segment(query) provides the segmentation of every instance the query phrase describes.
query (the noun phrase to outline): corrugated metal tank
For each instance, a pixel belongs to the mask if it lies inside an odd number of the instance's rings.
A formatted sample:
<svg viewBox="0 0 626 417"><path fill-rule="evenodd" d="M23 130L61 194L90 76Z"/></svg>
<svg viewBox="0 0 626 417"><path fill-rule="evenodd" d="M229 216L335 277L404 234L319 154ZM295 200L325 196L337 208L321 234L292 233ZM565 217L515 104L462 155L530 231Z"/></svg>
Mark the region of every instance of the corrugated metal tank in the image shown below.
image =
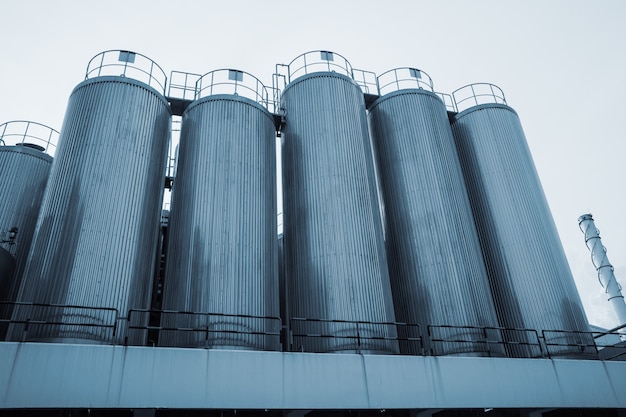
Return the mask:
<svg viewBox="0 0 626 417"><path fill-rule="evenodd" d="M164 310L195 313L187 314L165 312L162 318L165 327L195 329L195 331L161 331L160 344L164 346L197 346L279 350L281 325L279 314L276 159L275 130L273 118L264 105L246 96L241 83L257 79L242 71L230 70L231 79L218 82L221 71L205 74L197 86L207 79L207 91L199 87L199 94L209 94L193 102L184 112L172 200L164 293ZM211 88L232 86L233 94L212 94ZM261 84L259 99L266 104L267 93Z"/></svg>
<svg viewBox="0 0 626 417"><path fill-rule="evenodd" d="M15 268L15 259L10 252L2 247L0 247L0 284L5 285L11 284ZM11 318L11 314L13 309L12 300L6 300L0 297L0 320L7 320ZM8 328L8 322L2 321L0 324L0 341L5 340L6 333Z"/></svg>
<svg viewBox="0 0 626 417"><path fill-rule="evenodd" d="M480 239L501 325L510 328L523 328L536 329L540 335L542 330L589 331L588 323L535 167L517 113L507 105L495 103L475 105L457 114L452 121L452 127ZM593 343L586 334L546 333L546 343L566 343L574 346L550 346L551 355L577 355L581 353L578 343ZM511 349L511 355L525 355L519 349Z"/></svg>
<svg viewBox="0 0 626 417"><path fill-rule="evenodd" d="M383 95L369 109L369 121L377 158L386 213L387 253L396 317L399 321L419 324L423 334L429 333L433 339L468 340L463 343L425 341L425 348L437 354L488 355L504 355L502 345L486 343L487 339L495 343L499 338L499 332L476 327L498 327L495 310L459 162L456 152L445 105L435 93L430 91L432 84L423 87L416 82L414 89L405 88ZM413 328L397 329L402 338L419 336ZM409 79L402 69L397 69L395 75ZM436 327L440 325L448 325L460 327ZM420 77L425 80L427 76L422 72ZM419 353L412 349L407 349L412 353Z"/></svg>
<svg viewBox="0 0 626 417"><path fill-rule="evenodd" d="M23 307L15 317L23 320L29 317L65 324L56 326L31 326L25 337L21 327L16 325L11 337L42 340L68 340L77 339L103 343L117 343L123 341L126 316L130 308L148 308L155 263L171 115L167 101L161 93L143 82L120 76L101 76L83 81L71 93L47 190L45 194L19 296L19 301L61 305L66 307Z"/></svg>
<svg viewBox="0 0 626 417"><path fill-rule="evenodd" d="M0 282L0 301L15 301L21 278L21 273L25 265L32 238L49 174L53 158L43 151L21 144L14 146L0 146L0 234L4 234L13 228L17 228L16 239L10 249L16 260L15 273L13 277L1 277ZM0 240L6 237L0 235Z"/></svg>
<svg viewBox="0 0 626 417"><path fill-rule="evenodd" d="M283 91L281 104L285 111L284 143L282 153L285 272L294 348L306 351L362 351L395 353L398 349L397 341L373 338L396 338L396 326L387 324L367 324L367 322L388 323L395 321L383 237L363 94L353 79L340 73L324 71L309 73L291 81ZM348 322L302 321L293 319L343 320ZM297 336L315 334L329 337L311 337Z"/></svg>

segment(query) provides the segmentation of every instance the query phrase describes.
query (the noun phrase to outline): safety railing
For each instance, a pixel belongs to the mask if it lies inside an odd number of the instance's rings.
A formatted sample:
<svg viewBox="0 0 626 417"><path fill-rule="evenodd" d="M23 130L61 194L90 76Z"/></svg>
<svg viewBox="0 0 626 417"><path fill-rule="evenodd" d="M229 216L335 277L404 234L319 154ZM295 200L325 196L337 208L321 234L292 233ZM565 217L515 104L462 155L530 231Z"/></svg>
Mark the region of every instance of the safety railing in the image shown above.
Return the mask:
<svg viewBox="0 0 626 417"><path fill-rule="evenodd" d="M281 350L282 321L279 317L238 314L212 313L166 310L130 309L128 316L128 337L137 339L137 332L141 333L147 331L154 335L148 339L158 340L158 346L168 346L206 348L225 346L269 350Z"/></svg>
<svg viewBox="0 0 626 417"><path fill-rule="evenodd" d="M423 354L423 344L419 325L396 322L379 322L321 319L299 318L291 318L290 323L289 351L305 352L356 351L354 352L373 351L386 352L390 354L401 352L418 352L416 354ZM401 332L407 335L403 337L397 335Z"/></svg>
<svg viewBox="0 0 626 417"><path fill-rule="evenodd" d="M59 132L45 125L31 121L17 120L7 122L0 125L0 140L4 146L12 146L19 145L39 150L53 156L55 152L59 136Z"/></svg>
<svg viewBox="0 0 626 417"><path fill-rule="evenodd" d="M422 89L434 92L432 78L425 72L415 68L403 67L390 70L377 77L377 82L379 90L379 95L384 95L391 92L406 89Z"/></svg>
<svg viewBox="0 0 626 417"><path fill-rule="evenodd" d="M357 69L353 69L353 78L356 83L360 87L364 94L375 95L377 96L380 95L379 90L377 78L376 74L374 72L363 70Z"/></svg>
<svg viewBox="0 0 626 417"><path fill-rule="evenodd" d="M118 322L119 318L118 310L114 308L98 307L91 307L76 305L0 301L0 321L7 333L7 340L15 341L69 339L86 339L93 340L103 343L114 343L119 330Z"/></svg>
<svg viewBox="0 0 626 417"><path fill-rule="evenodd" d="M196 86L197 81L203 76L200 74L190 73L178 71L171 71L168 87L167 97L190 101L194 101L197 93Z"/></svg>
<svg viewBox="0 0 626 417"><path fill-rule="evenodd" d="M557 330L542 330L542 336L547 352L548 358L559 357L574 357L578 358L587 357L590 359L596 359L598 356L598 347L593 336L593 332L585 331Z"/></svg>
<svg viewBox="0 0 626 417"><path fill-rule="evenodd" d="M220 94L226 94L242 96L252 100L260 104L270 111L270 105L269 94L262 82L252 75L246 72L234 69L218 69L202 75L196 82L196 100L208 96Z"/></svg>
<svg viewBox="0 0 626 417"><path fill-rule="evenodd" d="M600 359L605 360L626 360L626 324L605 331L597 332L593 332L594 342L597 348Z"/></svg>
<svg viewBox="0 0 626 417"><path fill-rule="evenodd" d="M316 72L335 72L353 78L352 67L348 60L339 54L329 51L316 50L307 52L297 57L288 64L287 84L299 77Z"/></svg>
<svg viewBox="0 0 626 417"><path fill-rule="evenodd" d="M428 339L431 343L431 354L435 356L452 354L475 353L484 353L490 356L504 356L505 352L514 357L543 357L543 351L538 332L532 329L515 329L500 327L484 326L428 325Z"/></svg>
<svg viewBox="0 0 626 417"><path fill-rule="evenodd" d="M300 352L322 352L345 351L437 356L444 355L483 353L489 356L505 356L513 358L556 358L622 360L626 359L626 342L621 341L621 328L600 332L553 330L543 330L540 337L538 330L482 326L428 325L426 335L422 334L419 324L396 322L382 322L297 318L290 319L290 331L286 339L283 330L283 323L280 317L167 310L131 309L126 317L121 317L115 308L57 304L0 301L0 340L5 333L7 341L38 341L89 340L107 344L169 346L199 348L217 348L221 347ZM603 342L607 336L615 336Z"/></svg>
<svg viewBox="0 0 626 417"><path fill-rule="evenodd" d="M92 58L88 64L85 77L87 79L103 76L116 76L127 77L144 83L154 88L165 96L167 81L167 77L162 68L149 58L141 54L135 52L124 50L109 50L100 53Z"/></svg>
<svg viewBox="0 0 626 417"><path fill-rule="evenodd" d="M443 102L448 112L456 113L457 109L453 98L451 94L443 93L439 92L435 92L435 93Z"/></svg>
<svg viewBox="0 0 626 417"><path fill-rule="evenodd" d="M460 112L471 107L482 104L496 103L497 104L507 104L503 91L498 86L487 83L475 83L460 88L454 91L452 94L457 111Z"/></svg>

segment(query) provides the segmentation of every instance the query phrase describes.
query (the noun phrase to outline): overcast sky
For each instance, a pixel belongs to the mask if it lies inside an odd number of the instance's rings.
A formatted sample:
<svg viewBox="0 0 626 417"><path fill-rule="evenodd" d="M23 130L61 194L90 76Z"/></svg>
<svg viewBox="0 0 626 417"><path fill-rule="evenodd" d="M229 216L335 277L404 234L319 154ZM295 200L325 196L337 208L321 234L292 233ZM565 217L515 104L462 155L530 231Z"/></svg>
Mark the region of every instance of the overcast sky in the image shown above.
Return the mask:
<svg viewBox="0 0 626 417"><path fill-rule="evenodd" d="M579 214L593 213L619 282L626 283L626 217L622 215L626 198L623 193L626 171L623 117L626 113L626 55L623 43L626 38L626 1L618 0L582 1L578 0L366 1L319 0L313 1L159 1L111 0L104 2L57 0L22 0L3 3L0 35L0 122L23 119L39 122L60 130L70 92L83 79L88 61L101 51L112 49L132 50L154 59L168 74L173 70L202 74L218 68L234 68L249 72L270 85L275 66L310 50L330 50L345 56L353 67L381 73L390 69L409 66L422 69L432 77L436 90L449 93L466 84L481 82L496 83L504 92L509 105L518 112L582 299L591 323L612 328L616 323L599 283L577 222Z"/></svg>

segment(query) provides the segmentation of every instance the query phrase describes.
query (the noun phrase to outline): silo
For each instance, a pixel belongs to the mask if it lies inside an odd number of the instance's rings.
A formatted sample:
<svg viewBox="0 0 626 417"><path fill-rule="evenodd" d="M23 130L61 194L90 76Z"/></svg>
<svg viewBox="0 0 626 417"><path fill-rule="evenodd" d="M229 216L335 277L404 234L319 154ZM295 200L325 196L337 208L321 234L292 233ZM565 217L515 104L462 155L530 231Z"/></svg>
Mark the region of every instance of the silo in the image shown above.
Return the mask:
<svg viewBox="0 0 626 417"><path fill-rule="evenodd" d="M225 69L208 72L196 82L196 100L184 111L172 200L164 291L163 328L188 330L162 330L159 341L162 346L203 346L217 348L276 350L280 348L280 334L278 272L276 154L276 131L272 114L268 110L268 93L262 83L252 75L238 70Z"/></svg>
<svg viewBox="0 0 626 417"><path fill-rule="evenodd" d="M385 209L387 255L396 316L398 321L418 324L423 333L431 336L424 341L426 350L438 355L445 354L500 356L504 354L497 328L498 323L469 202L449 123L445 104L433 90L431 78L424 72L414 68L398 68L382 74L378 79L381 96L369 108L370 127L377 159ZM398 328L401 338L418 337L416 328ZM406 352L417 353L414 346L407 346Z"/></svg>
<svg viewBox="0 0 626 417"><path fill-rule="evenodd" d="M124 339L125 319L130 309L149 307L159 228L170 121L169 106L163 95L166 78L162 70L150 59L129 51L106 51L93 58L88 67L86 79L75 88L70 97L47 189L45 193L19 295L19 301L36 303L44 306L21 307L14 317L19 320L33 319L46 321L52 325L30 325L26 334L21 326L15 326L11 339L67 341L75 339L100 343L118 343Z"/></svg>
<svg viewBox="0 0 626 417"><path fill-rule="evenodd" d="M289 64L288 84L282 94L281 104L285 113L282 156L285 272L293 346L297 350L326 352L359 351L397 353L396 331L394 315L377 194L372 153L369 138L363 93L353 79L350 65L342 56L326 51L313 51L300 56Z"/></svg>
<svg viewBox="0 0 626 417"><path fill-rule="evenodd" d="M585 332L589 331L588 323L535 167L517 113L507 105L501 90L493 85L478 84L464 87L453 94L460 111L452 121L452 128L472 207L501 325L508 328L524 328L536 330L541 337L544 330L546 344L560 344L563 346L548 346L551 354L576 355L582 353L577 344L592 344L593 340Z"/></svg>
<svg viewBox="0 0 626 417"><path fill-rule="evenodd" d="M0 318L7 319L11 317L12 305L16 298L31 242L52 162L54 151L58 138L58 132L44 125L28 121L12 121L0 125L0 245L15 258L9 261L4 255L5 262L12 263L14 272L10 274L6 271L0 274L0 302L5 303L0 306Z"/></svg>

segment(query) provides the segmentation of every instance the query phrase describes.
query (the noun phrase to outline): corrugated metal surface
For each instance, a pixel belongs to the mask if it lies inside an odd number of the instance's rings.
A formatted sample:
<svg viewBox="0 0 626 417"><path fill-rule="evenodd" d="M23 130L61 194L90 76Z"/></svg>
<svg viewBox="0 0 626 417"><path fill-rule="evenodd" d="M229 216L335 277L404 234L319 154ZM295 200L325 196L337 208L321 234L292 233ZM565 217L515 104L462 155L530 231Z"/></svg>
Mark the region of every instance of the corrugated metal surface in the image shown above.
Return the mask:
<svg viewBox="0 0 626 417"><path fill-rule="evenodd" d="M205 313L279 317L278 284L278 265L275 130L271 114L256 102L231 95L217 95L202 99L192 104L186 111L183 118L176 179L173 190L164 296L164 309ZM280 321L271 319L192 315L165 317L166 327L205 328L207 332L162 332L160 343L167 346L223 346L273 350L279 348ZM267 332L274 332L273 336L258 334Z"/></svg>
<svg viewBox="0 0 626 417"><path fill-rule="evenodd" d="M498 325L481 252L445 106L435 94L425 90L411 89L390 93L377 100L370 109L369 117L372 136L376 151L387 220L387 252L396 316L399 321L419 324L424 332L428 324L462 326L494 326ZM501 346L490 346L484 343L463 343L441 342L425 347L441 354L471 354L500 355L504 353ZM436 338L485 341L485 335L481 329L461 328L432 329ZM490 334L489 340L497 340L497 335Z"/></svg>
<svg viewBox="0 0 626 417"><path fill-rule="evenodd" d="M285 271L289 295L289 309L292 318L324 319L373 322L394 322L394 315L374 175L374 170L363 97L360 88L348 77L333 73L314 73L299 78L284 89L282 100L286 113L283 154L283 192ZM294 337L294 345L306 351L343 351L356 349L360 337L360 349L381 352L396 352L396 342L366 339L370 337L395 337L395 326L315 322L291 322L293 334L324 334L335 338Z"/></svg>
<svg viewBox="0 0 626 417"><path fill-rule="evenodd" d="M14 277L0 275L0 301L15 301L22 273L31 243L52 162L52 157L38 150L20 145L16 146L0 146L0 233L7 231L16 226L18 230L14 246L3 246L10 250L16 260Z"/></svg>
<svg viewBox="0 0 626 417"><path fill-rule="evenodd" d="M487 104L474 107L458 114L454 119L452 127L490 279L500 321L503 326L538 329L589 331L588 323L537 173L517 113L508 106L497 104ZM577 343L586 336L548 337L547 342ZM577 346L561 348L561 354L575 354L581 352Z"/></svg>
<svg viewBox="0 0 626 417"><path fill-rule="evenodd" d="M71 94L57 151L36 229L19 297L20 301L113 308L122 316L126 316L129 308L148 308L155 261L170 123L170 112L165 98L143 83L120 77L101 77L88 80L78 85ZM26 338L75 338L106 342L120 341L124 335L119 330L115 336L110 328L75 326L42 327L32 325ZM29 314L50 321L107 325L116 319L107 312L69 308L44 308L29 312L29 308L21 308L18 318L24 319ZM12 337L21 337L17 328Z"/></svg>

